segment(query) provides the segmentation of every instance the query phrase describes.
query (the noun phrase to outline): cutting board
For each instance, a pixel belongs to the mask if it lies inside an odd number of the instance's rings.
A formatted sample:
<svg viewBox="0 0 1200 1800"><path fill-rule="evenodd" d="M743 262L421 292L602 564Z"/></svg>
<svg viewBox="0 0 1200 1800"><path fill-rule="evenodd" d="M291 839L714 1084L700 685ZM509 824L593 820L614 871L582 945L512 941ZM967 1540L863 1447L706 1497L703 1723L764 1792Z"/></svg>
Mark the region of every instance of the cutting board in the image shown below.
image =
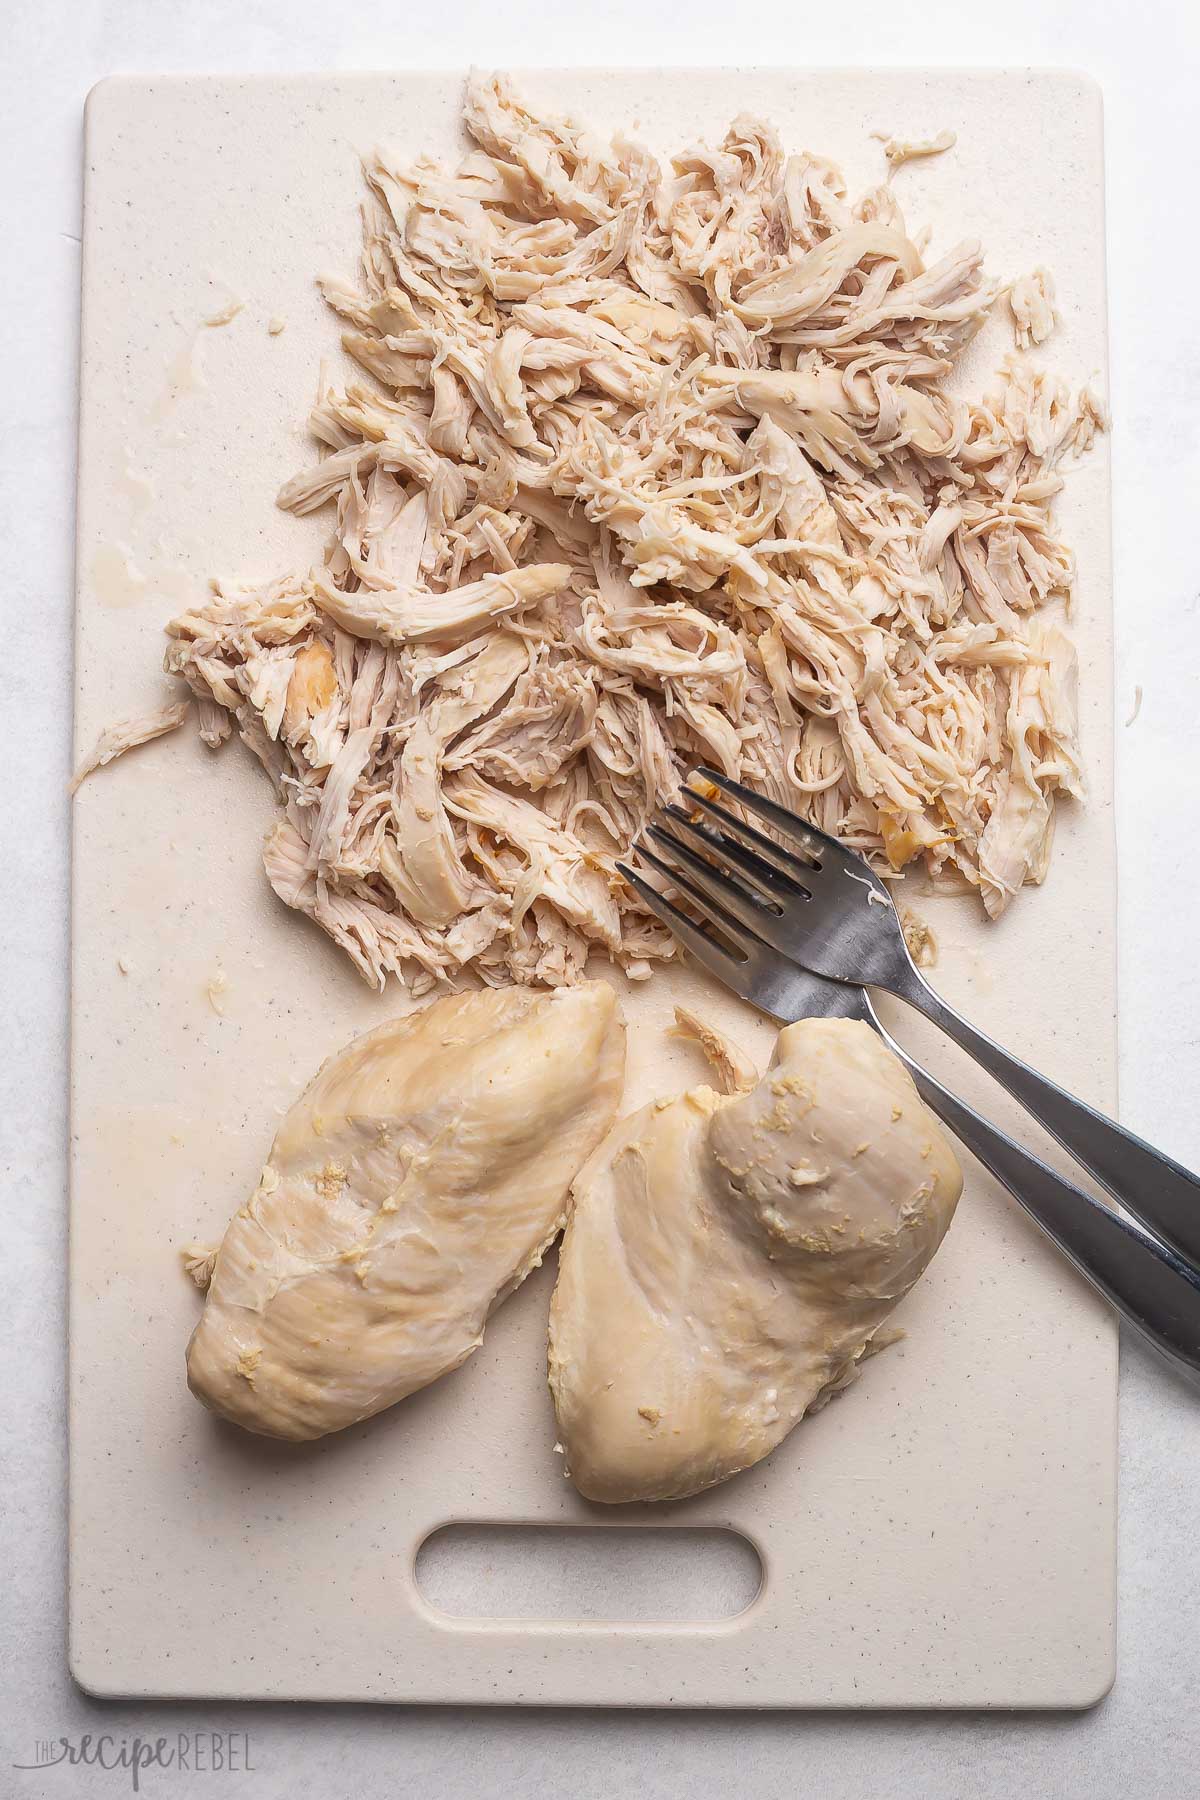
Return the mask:
<svg viewBox="0 0 1200 1800"><path fill-rule="evenodd" d="M186 1392L182 1356L200 1302L180 1270L181 1245L215 1240L254 1183L280 1116L326 1055L406 1002L398 990L374 995L321 936L274 900L260 872L259 843L273 811L267 781L236 742L211 756L188 730L138 752L84 784L75 810L71 1351L70 1662L77 1680L98 1694L574 1704L790 1707L1083 1707L1113 1678L1116 1334L1111 1316L974 1165L948 1242L898 1316L905 1341L869 1363L855 1389L800 1428L768 1462L695 1501L654 1509L589 1507L564 1480L543 1373L549 1267L496 1315L483 1348L461 1371L375 1421L309 1447L259 1441L216 1422ZM329 524L276 511L279 483L313 458L303 424L321 359L341 354L313 275L356 267L360 154L381 140L408 152L454 148L461 77L425 75L109 80L88 101L79 515L76 732L81 754L102 726L163 699L161 624L218 574L264 576L314 559ZM1002 276L1051 265L1064 319L1044 353L1070 380L1105 379L1100 102L1085 79L1054 73L728 71L538 73L523 79L531 97L609 128L630 124L662 152L723 128L742 109L771 117L787 144L832 155L859 191L884 173L875 130L919 138L951 127L958 149L895 176L910 221L931 225L935 250L978 234ZM1080 563L1076 614L1090 803L1062 811L1051 879L992 927L966 902L922 903L942 945L935 981L980 1024L1102 1108L1116 1104L1108 474L1103 443L1071 478L1062 514ZM730 1529L751 1543L764 1569L757 1599L732 1619L702 1600L687 1620L552 1616L451 1617L418 1588L413 1560L428 1535L448 1523ZM766 1023L680 972L625 995L631 1030L629 1105L704 1078L696 1053L667 1034L681 992L718 1015L760 1057L771 1042ZM1001 1096L908 1017L906 1040L1000 1121L1013 1119ZM973 349L963 385L979 387L1012 344L1002 317ZM515 1534L528 1560L525 1613L538 1612L547 1537Z"/></svg>

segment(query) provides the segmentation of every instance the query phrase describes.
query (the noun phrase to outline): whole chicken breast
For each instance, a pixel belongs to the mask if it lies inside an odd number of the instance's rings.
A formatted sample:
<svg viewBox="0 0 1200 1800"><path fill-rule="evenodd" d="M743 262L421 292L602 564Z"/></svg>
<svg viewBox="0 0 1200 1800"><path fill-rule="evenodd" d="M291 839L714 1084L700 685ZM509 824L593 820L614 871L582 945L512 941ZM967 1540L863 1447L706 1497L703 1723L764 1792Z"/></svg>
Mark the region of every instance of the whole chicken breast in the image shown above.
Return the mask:
<svg viewBox="0 0 1200 1800"><path fill-rule="evenodd" d="M187 1350L187 1383L205 1406L249 1430L282 1439L313 1439L369 1417L457 1367L480 1345L489 1312L525 1279L562 1226L570 1181L616 1117L624 1076L624 1029L611 988L595 982L550 993L510 988L453 995L366 1034L326 1064L282 1124L255 1192L234 1217L216 1254L205 1310Z"/></svg>
<svg viewBox="0 0 1200 1800"><path fill-rule="evenodd" d="M961 1174L949 1144L903 1067L870 1028L855 1021L805 1020L782 1030L767 1073L750 1092L722 1097L705 1087L648 1106L617 1124L578 1176L550 1316L549 1379L570 1475L583 1495L605 1503L681 1498L711 1486L767 1456L808 1412L850 1381L882 1324L927 1266L949 1225L961 1188Z"/></svg>

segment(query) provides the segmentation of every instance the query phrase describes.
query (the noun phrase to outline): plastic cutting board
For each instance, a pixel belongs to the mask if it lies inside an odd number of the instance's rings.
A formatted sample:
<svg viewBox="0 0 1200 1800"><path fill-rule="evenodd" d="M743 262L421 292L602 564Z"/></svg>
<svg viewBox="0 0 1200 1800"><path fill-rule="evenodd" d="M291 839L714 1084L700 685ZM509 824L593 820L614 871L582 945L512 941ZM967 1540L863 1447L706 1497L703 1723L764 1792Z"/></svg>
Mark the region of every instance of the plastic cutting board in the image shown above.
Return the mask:
<svg viewBox="0 0 1200 1800"><path fill-rule="evenodd" d="M461 1372L365 1426L299 1450L219 1427L185 1391L182 1352L199 1304L178 1263L182 1243L215 1239L254 1183L279 1115L327 1054L404 1000L370 993L326 941L269 895L257 855L272 806L267 783L237 743L212 757L187 730L93 777L75 803L71 1280L71 1668L100 1694L626 1705L888 1707L1073 1707L1100 1697L1113 1671L1116 1333L1110 1317L1005 1197L974 1169L947 1245L899 1315L907 1340L869 1363L853 1391L807 1423L763 1466L691 1503L643 1511L589 1508L563 1479L543 1373L548 1268L496 1316L483 1349ZM461 76L399 75L111 80L88 104L78 571L77 735L82 752L102 726L163 698L160 627L217 573L263 575L311 560L328 527L274 509L279 483L314 456L303 426L321 357L341 354L313 275L356 266L360 154L381 140L410 153L454 147ZM1061 73L727 71L541 72L522 78L531 97L610 128L630 124L662 152L720 132L743 109L772 118L788 145L839 159L857 192L885 172L874 130L920 138L951 127L958 148L894 177L909 220L931 224L935 251L977 234L1001 276L1051 266L1064 320L1043 354L1072 381L1105 378L1101 106L1086 80ZM1072 477L1062 511L1080 566L1076 617L1090 804L1062 812L1050 881L990 928L966 902L927 906L942 947L936 981L982 1025L1095 1103L1114 1106L1115 1057L1108 468L1103 442ZM766 1571L759 1598L736 1619L666 1624L449 1619L417 1592L413 1555L428 1533L447 1520L730 1526L753 1541ZM680 985L765 1054L766 1025L682 977L661 976L630 996L630 1102L703 1079L697 1055L665 1034ZM1001 1121L1012 1118L998 1094L906 1016L905 1038ZM1003 315L973 348L963 382L981 385L1013 343ZM205 325L234 299L245 303L226 325Z"/></svg>

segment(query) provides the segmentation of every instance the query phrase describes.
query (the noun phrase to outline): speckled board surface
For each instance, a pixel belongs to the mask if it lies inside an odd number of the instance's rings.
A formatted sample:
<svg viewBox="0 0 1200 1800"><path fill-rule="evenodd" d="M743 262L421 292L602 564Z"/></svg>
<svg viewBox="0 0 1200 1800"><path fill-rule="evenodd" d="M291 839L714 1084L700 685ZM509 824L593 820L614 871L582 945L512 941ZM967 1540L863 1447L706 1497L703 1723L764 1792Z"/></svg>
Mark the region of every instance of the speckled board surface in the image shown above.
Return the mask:
<svg viewBox="0 0 1200 1800"><path fill-rule="evenodd" d="M369 994L329 945L269 895L256 854L272 806L265 781L236 745L214 758L182 733L96 776L79 791L75 826L71 1335L71 1665L95 1693L629 1705L1078 1707L1098 1698L1113 1675L1115 1331L1108 1315L989 1180L972 1167L955 1229L899 1317L908 1339L869 1365L854 1392L804 1425L767 1463L699 1500L659 1510L590 1508L563 1482L543 1375L547 1269L496 1316L483 1349L461 1372L366 1426L299 1450L219 1427L185 1392L182 1354L198 1300L180 1273L179 1247L215 1237L253 1184L279 1115L325 1055L402 1001ZM338 333L311 285L315 271L354 267L359 153L381 139L408 151L454 144L458 76L112 80L93 93L88 112L78 559L77 742L162 698L160 625L217 573L266 573L310 560L326 526L275 511L279 482L311 458L303 421L320 357L336 355ZM534 97L640 133L664 151L752 109L774 118L785 140L841 159L855 188L881 177L876 128L917 137L951 126L957 151L896 176L910 220L931 222L935 248L979 234L998 274L1052 265L1065 318L1044 354L1072 380L1104 378L1105 350L1100 99L1081 77L1016 73L536 73L525 83ZM1115 1105L1108 484L1104 446L1073 477L1063 510L1081 568L1076 612L1090 805L1062 814L1051 880L990 929L962 902L925 905L943 946L935 980L986 1028L1097 1104ZM766 1575L757 1601L734 1620L685 1624L449 1620L423 1601L412 1578L416 1548L437 1525L453 1520L732 1526L758 1547ZM630 1102L700 1078L694 1054L665 1035L683 975L631 995ZM1013 1114L960 1060L905 1017L904 1038L1006 1124ZM974 346L964 380L980 384L1011 343L1003 318ZM704 993L746 1044L763 1051L771 1035L759 1020Z"/></svg>

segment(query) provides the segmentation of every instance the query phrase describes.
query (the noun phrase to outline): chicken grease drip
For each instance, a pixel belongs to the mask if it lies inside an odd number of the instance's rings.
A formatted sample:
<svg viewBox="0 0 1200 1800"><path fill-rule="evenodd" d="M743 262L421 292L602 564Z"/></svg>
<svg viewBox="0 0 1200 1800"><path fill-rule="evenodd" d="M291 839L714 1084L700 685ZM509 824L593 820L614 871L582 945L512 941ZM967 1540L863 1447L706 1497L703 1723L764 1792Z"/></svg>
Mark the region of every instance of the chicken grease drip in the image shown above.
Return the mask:
<svg viewBox="0 0 1200 1800"><path fill-rule="evenodd" d="M1056 793L1080 794L1072 646L1057 621L1074 572L1051 516L1064 458L1089 446L1100 407L1020 356L1009 359L984 397L964 402L942 385L999 296L970 240L926 266L889 185L850 201L838 169L813 153L786 154L768 123L738 117L719 146L687 148L666 166L623 136L606 145L575 122L536 116L500 76L476 76L466 86L463 120L475 146L456 167L377 152L368 161L361 278L321 284L362 377L323 385L310 422L325 457L283 487L279 504L297 513L332 507L337 520L321 567L263 583L218 582L211 601L171 621L166 664L197 696L201 737L214 748L234 726L275 782L282 810L263 853L270 885L332 937L373 985L394 973L418 994L469 969L489 984L575 984L595 951L641 978L675 946L615 871L654 810L701 760L742 780L864 852L881 875L920 866L936 888L974 889L992 917L1047 870ZM1039 343L1053 320L1052 288L1040 269L1013 297L1024 340Z"/></svg>

